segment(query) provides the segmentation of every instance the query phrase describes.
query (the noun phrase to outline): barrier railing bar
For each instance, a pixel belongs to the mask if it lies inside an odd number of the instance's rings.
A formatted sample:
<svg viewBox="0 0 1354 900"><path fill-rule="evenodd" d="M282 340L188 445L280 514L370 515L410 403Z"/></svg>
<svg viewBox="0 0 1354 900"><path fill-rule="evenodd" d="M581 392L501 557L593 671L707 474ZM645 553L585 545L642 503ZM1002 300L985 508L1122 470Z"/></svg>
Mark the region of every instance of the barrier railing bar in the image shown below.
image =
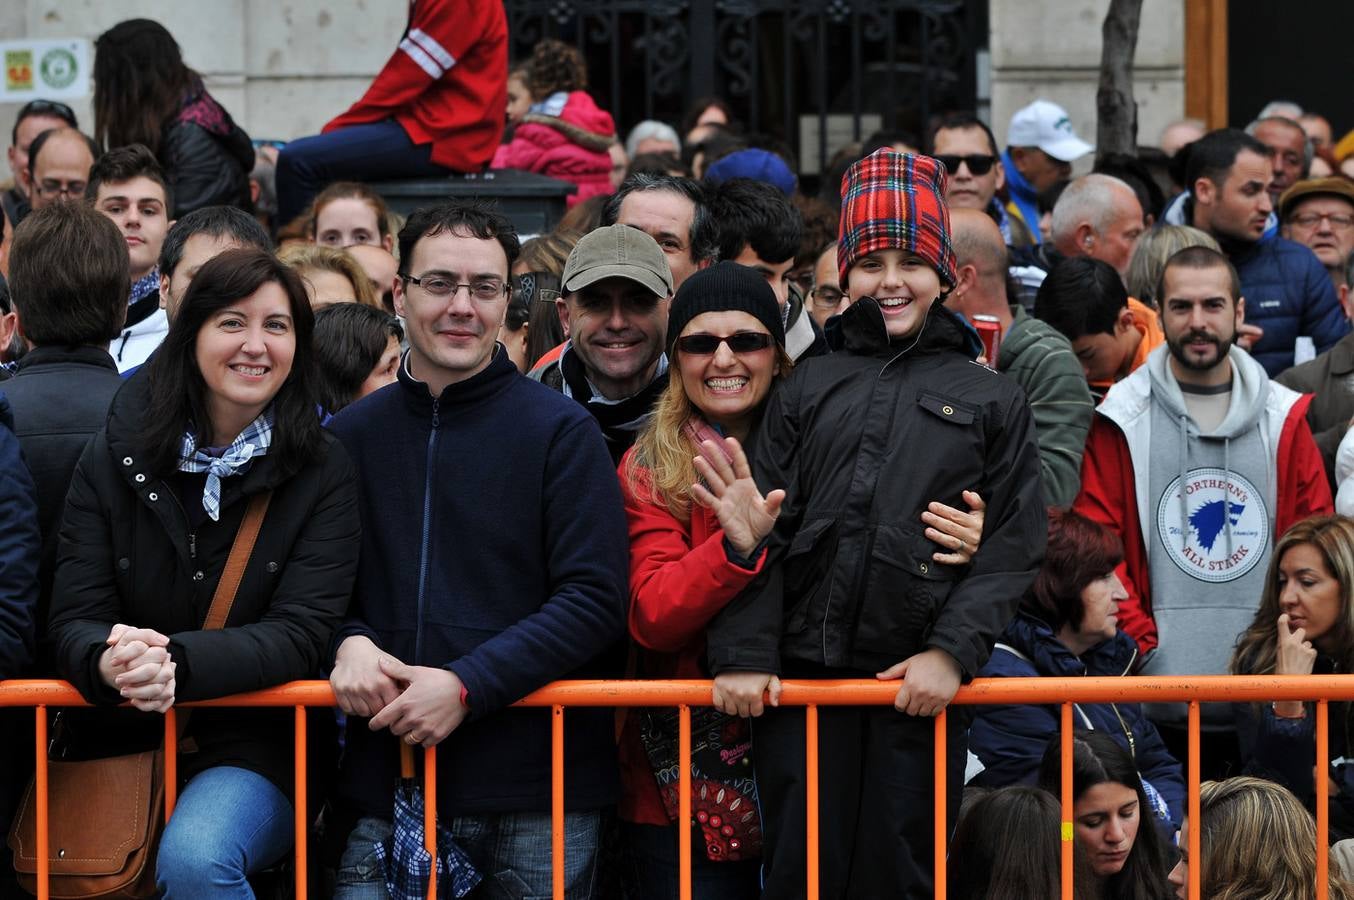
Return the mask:
<svg viewBox="0 0 1354 900"><path fill-rule="evenodd" d="M165 806L165 823L169 821L176 804L178 777L177 779L178 746L177 711L173 706L164 713L163 766L165 778L164 802Z"/></svg>
<svg viewBox="0 0 1354 900"><path fill-rule="evenodd" d="M48 762L47 707L39 704L35 709L35 790L37 794L36 812L37 894L38 900L49 900L49 883Z"/></svg>
<svg viewBox="0 0 1354 900"><path fill-rule="evenodd" d="M679 810L677 819L679 844L679 900L691 900L692 883L691 860L692 849L691 774L691 707L684 704L679 707Z"/></svg>
<svg viewBox="0 0 1354 900"><path fill-rule="evenodd" d="M564 705L554 704L552 708L552 879L554 900L565 900L565 877L564 862L565 840L564 775Z"/></svg>
<svg viewBox="0 0 1354 900"><path fill-rule="evenodd" d="M1334 701L1354 701L1354 678L1343 676L1157 676L1061 678L1048 677L979 679L960 688L953 705L1026 704L1047 705L1051 697L1076 703L1142 702L1146 703L1311 701L1318 698ZM711 682L696 680L643 681L639 680L581 680L555 682L516 702L517 707L583 706L588 707L711 705ZM897 689L896 683L859 680L782 681L781 706L844 706L891 705ZM174 708L336 706L327 681L298 681L273 688L210 700L178 704ZM90 705L67 682L45 679L0 681L0 707L81 707Z"/></svg>
<svg viewBox="0 0 1354 900"><path fill-rule="evenodd" d="M294 794L295 892L296 900L306 900L308 884L307 845L308 832L307 811L307 730L306 707L297 705L294 709Z"/></svg>
<svg viewBox="0 0 1354 900"><path fill-rule="evenodd" d="M934 747L933 752L934 774L933 839L933 874L934 896L937 900L945 900L947 893L946 839L947 831L947 713L943 708L934 721Z"/></svg>
<svg viewBox="0 0 1354 900"><path fill-rule="evenodd" d="M1316 738L1315 790L1316 794L1316 873L1317 895L1320 900L1327 900L1329 893L1329 830L1329 768L1328 701L1318 700L1316 706L1315 734Z"/></svg>
<svg viewBox="0 0 1354 900"><path fill-rule="evenodd" d="M1073 775L1074 771L1073 716L1073 703L1064 701L1060 708L1060 829L1060 879L1062 900L1073 900L1074 896L1074 794Z"/></svg>
<svg viewBox="0 0 1354 900"><path fill-rule="evenodd" d="M438 857L437 836L437 764L435 747L428 747L424 753L424 845L432 857L432 862L427 893L427 900L437 900L437 871L436 862Z"/></svg>
<svg viewBox="0 0 1354 900"><path fill-rule="evenodd" d="M1201 874L1202 862L1200 848L1200 837L1201 833L1199 807L1200 761L1200 702L1192 699L1188 704L1187 737L1187 784L1189 835L1188 858L1188 900L1201 900Z"/></svg>
<svg viewBox="0 0 1354 900"><path fill-rule="evenodd" d="M819 868L820 864L819 757L819 719L817 705L809 704L805 709L806 798L806 900L818 900L820 888Z"/></svg>
<svg viewBox="0 0 1354 900"><path fill-rule="evenodd" d="M1045 704L1057 696L1062 706L1063 795L1062 800L1063 836L1062 896L1071 897L1071 727L1072 703L1188 702L1187 819L1199 822L1200 744L1200 702L1315 701L1317 842L1316 867L1318 896L1328 898L1329 860L1325 839L1329 828L1329 701L1354 701L1354 678L1335 676L1146 676L1079 678L1006 678L975 681L961 688L952 702L960 705ZM552 831L554 898L564 898L564 792L563 715L565 707L678 706L681 717L681 794L686 806L679 853L688 899L690 886L690 706L710 706L711 682L699 680L639 681L558 681L523 698L516 707L552 707ZM818 706L882 705L893 701L896 685L864 680L783 681L781 706L806 706L806 800L808 848L808 900L817 900L819 888ZM33 707L35 719L36 860L38 900L49 900L49 785L47 708L89 706L69 683L52 679L0 680L0 707ZM187 707L293 707L296 719L297 897L306 896L305 757L305 707L335 705L333 692L325 681L302 681L254 692L180 705ZM946 732L944 711L935 722L937 847L935 860L937 896L943 898L946 887L944 861ZM165 817L172 815L177 791L176 707L165 712ZM436 748L425 748L425 845L436 860ZM1200 828L1189 829L1189 898L1200 900ZM436 897L435 863L427 896Z"/></svg>

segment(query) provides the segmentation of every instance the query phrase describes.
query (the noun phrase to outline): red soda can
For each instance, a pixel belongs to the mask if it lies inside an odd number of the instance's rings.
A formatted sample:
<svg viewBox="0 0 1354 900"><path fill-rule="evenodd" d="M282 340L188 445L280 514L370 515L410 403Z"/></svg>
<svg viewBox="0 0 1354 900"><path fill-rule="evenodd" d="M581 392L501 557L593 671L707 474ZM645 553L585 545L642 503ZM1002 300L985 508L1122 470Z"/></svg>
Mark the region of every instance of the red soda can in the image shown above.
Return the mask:
<svg viewBox="0 0 1354 900"><path fill-rule="evenodd" d="M1002 335L1000 321L996 316L981 314L975 314L970 318L980 337L989 369L996 370Z"/></svg>

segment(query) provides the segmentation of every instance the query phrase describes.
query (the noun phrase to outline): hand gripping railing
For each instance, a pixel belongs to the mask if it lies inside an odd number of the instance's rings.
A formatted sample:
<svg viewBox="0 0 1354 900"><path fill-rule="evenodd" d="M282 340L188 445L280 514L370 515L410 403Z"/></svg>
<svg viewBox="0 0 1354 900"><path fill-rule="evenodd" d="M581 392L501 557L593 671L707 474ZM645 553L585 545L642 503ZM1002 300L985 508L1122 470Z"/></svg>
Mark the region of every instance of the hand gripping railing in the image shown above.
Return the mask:
<svg viewBox="0 0 1354 900"><path fill-rule="evenodd" d="M1354 701L1354 676L1327 676L1237 676L979 679L960 689L953 702L960 705L1021 704L1059 705L1061 709L1062 899L1073 900L1072 705L1076 703L1143 702L1188 704L1187 814L1191 822L1199 822L1199 703L1208 702L1316 701L1316 897L1328 898L1328 701ZM551 708L552 725L552 797L553 897L564 899L564 711L570 707L637 707L676 706L679 710L679 822L690 822L690 707L711 705L711 682L696 680L654 681L558 681L524 698L517 706ZM818 706L891 705L898 687L896 681L783 681L780 706L806 706L806 898L819 900L818 827ZM295 726L295 812L296 897L307 897L306 707L335 705L328 682L309 681L187 705L217 707L294 707ZM36 729L38 900L48 900L47 708L87 705L69 683L51 680L0 681L0 707L34 707ZM935 719L935 898L946 897L946 712ZM691 828L678 828L681 899L691 900ZM1189 829L1189 899L1200 900L1199 827ZM173 812L177 783L175 753L165 753L166 815ZM425 798L436 798L435 752L426 750L424 776ZM425 839L433 848L436 803L425 802ZM165 715L166 747L176 746L174 710ZM436 897L435 872L427 896Z"/></svg>

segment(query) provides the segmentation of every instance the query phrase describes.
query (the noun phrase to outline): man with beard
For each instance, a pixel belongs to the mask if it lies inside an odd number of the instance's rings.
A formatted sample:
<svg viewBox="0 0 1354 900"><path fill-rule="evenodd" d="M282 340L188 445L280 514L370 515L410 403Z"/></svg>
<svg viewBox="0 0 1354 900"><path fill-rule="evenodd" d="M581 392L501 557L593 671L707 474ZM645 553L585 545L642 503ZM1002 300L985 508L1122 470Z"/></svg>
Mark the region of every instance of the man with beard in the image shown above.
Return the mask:
<svg viewBox="0 0 1354 900"><path fill-rule="evenodd" d="M1140 643L1143 675L1224 674L1235 639L1252 622L1275 537L1300 519L1333 511L1321 456L1304 415L1311 398L1272 382L1258 362L1234 344L1246 306L1236 272L1221 253L1199 246L1177 252L1166 264L1158 294L1166 343L1152 352L1145 364L1110 389L1094 420L1083 461L1082 491L1072 508L1117 532L1124 544L1124 560L1117 571L1130 597L1118 609L1120 624ZM1204 707L1204 751L1208 758L1238 758L1230 712L1224 707ZM1148 707L1173 752L1185 746L1185 706L1174 704Z"/></svg>
<svg viewBox="0 0 1354 900"><path fill-rule="evenodd" d="M1170 203L1162 218L1166 223L1192 225L1214 236L1238 273L1246 304L1246 322L1262 331L1249 350L1272 376L1333 346L1349 329L1325 268L1308 248L1278 235L1270 226L1274 216L1270 189L1274 178L1273 149L1238 129L1220 129L1192 144L1186 166L1186 192ZM1300 341L1307 347L1301 358L1295 360L1295 350Z"/></svg>

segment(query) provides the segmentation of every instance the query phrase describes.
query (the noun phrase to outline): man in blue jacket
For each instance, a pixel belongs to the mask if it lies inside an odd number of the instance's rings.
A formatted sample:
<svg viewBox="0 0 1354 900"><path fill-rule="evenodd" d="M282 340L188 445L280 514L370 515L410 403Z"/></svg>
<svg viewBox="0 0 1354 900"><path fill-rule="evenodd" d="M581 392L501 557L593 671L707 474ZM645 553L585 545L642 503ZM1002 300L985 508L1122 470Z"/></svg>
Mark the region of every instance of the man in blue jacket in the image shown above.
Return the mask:
<svg viewBox="0 0 1354 900"><path fill-rule="evenodd" d="M1262 329L1249 351L1272 377L1295 364L1295 348L1301 340L1310 345L1302 361L1329 349L1350 330L1324 266L1307 247L1279 236L1272 227L1273 209L1269 188L1273 178L1272 149L1239 129L1220 129L1206 135L1191 146L1185 172L1188 191L1169 204L1163 218L1166 223L1192 225L1212 235L1238 272L1245 301L1246 323Z"/></svg>
<svg viewBox="0 0 1354 900"><path fill-rule="evenodd" d="M338 805L353 827L338 872L337 898L386 896L373 844L390 836L399 742L438 749L438 814L498 896L547 896L551 893L550 711L506 707L551 681L577 673L623 635L628 539L618 483L597 422L578 403L520 375L495 337L506 313L510 268L519 251L518 237L504 216L480 206L450 202L414 212L399 236L402 267L394 287L395 308L404 318L410 347L395 383L346 408L330 425L352 457L359 473L363 544L350 618L338 632L331 681L340 707L348 714L346 748L337 788ZM566 747L566 878L569 897L590 898L602 807L614 801L618 785L611 717L608 710L580 710L569 714Z"/></svg>

